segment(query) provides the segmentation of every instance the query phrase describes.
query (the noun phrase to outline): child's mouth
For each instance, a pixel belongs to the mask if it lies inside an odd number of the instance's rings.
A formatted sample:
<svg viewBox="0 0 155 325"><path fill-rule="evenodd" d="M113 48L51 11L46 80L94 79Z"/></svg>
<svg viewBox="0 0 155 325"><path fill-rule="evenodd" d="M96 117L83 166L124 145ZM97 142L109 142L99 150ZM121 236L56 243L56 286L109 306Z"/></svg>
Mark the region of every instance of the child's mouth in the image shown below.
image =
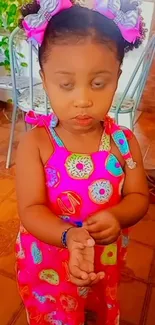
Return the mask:
<svg viewBox="0 0 155 325"><path fill-rule="evenodd" d="M76 123L77 124L83 126L88 126L92 124L93 118L89 116L78 116L74 119Z"/></svg>

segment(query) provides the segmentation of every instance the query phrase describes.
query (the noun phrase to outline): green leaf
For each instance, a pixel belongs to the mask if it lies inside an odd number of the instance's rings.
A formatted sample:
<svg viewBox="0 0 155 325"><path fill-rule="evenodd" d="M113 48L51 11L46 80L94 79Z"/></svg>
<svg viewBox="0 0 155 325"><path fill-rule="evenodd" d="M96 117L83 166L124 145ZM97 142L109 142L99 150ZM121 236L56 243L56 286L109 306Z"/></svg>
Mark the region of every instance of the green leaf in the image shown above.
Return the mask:
<svg viewBox="0 0 155 325"><path fill-rule="evenodd" d="M14 16L10 16L10 14L7 19L7 25L10 25L14 23Z"/></svg>
<svg viewBox="0 0 155 325"><path fill-rule="evenodd" d="M8 6L7 2L6 1L2 3L1 6L3 12L6 11L6 10Z"/></svg>
<svg viewBox="0 0 155 325"><path fill-rule="evenodd" d="M24 67L28 67L28 64L25 62L21 62L21 66Z"/></svg>
<svg viewBox="0 0 155 325"><path fill-rule="evenodd" d="M8 38L4 37L6 38L2 38L1 42L0 40L0 45L1 47L6 46L8 47Z"/></svg>
<svg viewBox="0 0 155 325"><path fill-rule="evenodd" d="M10 62L7 60L5 60L4 63L5 66L10 66Z"/></svg>
<svg viewBox="0 0 155 325"><path fill-rule="evenodd" d="M2 42L6 42L8 45L9 39L7 36L3 36L5 37L2 37Z"/></svg>
<svg viewBox="0 0 155 325"><path fill-rule="evenodd" d="M17 51L18 56L22 57L20 58L25 58L25 57L22 53L18 52Z"/></svg>
<svg viewBox="0 0 155 325"><path fill-rule="evenodd" d="M9 14L14 15L16 14L17 10L17 6L14 4L12 4L9 9Z"/></svg>
<svg viewBox="0 0 155 325"><path fill-rule="evenodd" d="M9 50L7 48L4 52L5 55L8 60L10 60Z"/></svg>

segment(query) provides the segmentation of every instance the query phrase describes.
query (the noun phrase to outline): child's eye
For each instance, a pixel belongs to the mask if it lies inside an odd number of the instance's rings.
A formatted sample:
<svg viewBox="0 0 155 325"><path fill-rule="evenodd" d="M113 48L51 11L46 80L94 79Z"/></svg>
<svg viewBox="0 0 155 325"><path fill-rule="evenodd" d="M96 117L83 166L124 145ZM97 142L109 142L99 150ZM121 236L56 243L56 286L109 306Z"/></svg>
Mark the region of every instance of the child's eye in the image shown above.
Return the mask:
<svg viewBox="0 0 155 325"><path fill-rule="evenodd" d="M92 83L92 88L99 88L99 89L104 87L105 86L105 82L102 80L93 80Z"/></svg>
<svg viewBox="0 0 155 325"><path fill-rule="evenodd" d="M74 86L74 84L72 83L64 83L60 85L61 88L67 90L72 90Z"/></svg>

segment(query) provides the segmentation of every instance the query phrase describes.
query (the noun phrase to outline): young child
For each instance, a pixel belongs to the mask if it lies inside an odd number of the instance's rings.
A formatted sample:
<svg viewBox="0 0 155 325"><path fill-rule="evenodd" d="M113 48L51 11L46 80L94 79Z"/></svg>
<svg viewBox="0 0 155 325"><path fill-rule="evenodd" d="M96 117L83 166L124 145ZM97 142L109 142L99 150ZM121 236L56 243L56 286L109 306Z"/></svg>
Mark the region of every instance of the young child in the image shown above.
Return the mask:
<svg viewBox="0 0 155 325"><path fill-rule="evenodd" d="M29 325L81 325L90 320L94 324L118 325L120 316L117 298L117 288L119 280L121 263L125 258L128 237L127 228L138 222L146 213L148 206L148 190L139 146L132 132L117 125L108 115L121 73L121 67L125 53L141 44L145 32L137 3L117 0L76 1L64 0L40 0L24 7L22 25L28 37L39 44L39 59L43 84L51 103L54 113L47 116L37 116L31 111L27 116L27 122L36 126L24 136L19 146L17 156L17 196L21 225L16 247L17 259L17 274L20 293L26 309Z"/></svg>

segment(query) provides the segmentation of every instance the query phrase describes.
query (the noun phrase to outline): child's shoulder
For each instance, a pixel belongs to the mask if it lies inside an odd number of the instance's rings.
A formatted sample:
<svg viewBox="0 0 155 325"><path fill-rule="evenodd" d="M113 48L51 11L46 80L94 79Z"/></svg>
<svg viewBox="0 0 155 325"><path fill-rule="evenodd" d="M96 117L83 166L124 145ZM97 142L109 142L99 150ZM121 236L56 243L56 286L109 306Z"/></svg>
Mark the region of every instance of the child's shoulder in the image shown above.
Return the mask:
<svg viewBox="0 0 155 325"><path fill-rule="evenodd" d="M40 132L41 131L36 128L34 128L26 132L21 136L17 150L17 158L19 154L23 154L23 157L25 157L25 155L32 154L30 155L35 155L36 152L39 152L39 140L40 136L39 134Z"/></svg>
<svg viewBox="0 0 155 325"><path fill-rule="evenodd" d="M44 127L34 127L23 135L22 136L19 143L17 151L17 158L20 153L20 156L24 159L30 155L35 158L36 158L40 159L43 165L44 165L49 158L50 154L51 156L53 152L53 147L48 135Z"/></svg>

